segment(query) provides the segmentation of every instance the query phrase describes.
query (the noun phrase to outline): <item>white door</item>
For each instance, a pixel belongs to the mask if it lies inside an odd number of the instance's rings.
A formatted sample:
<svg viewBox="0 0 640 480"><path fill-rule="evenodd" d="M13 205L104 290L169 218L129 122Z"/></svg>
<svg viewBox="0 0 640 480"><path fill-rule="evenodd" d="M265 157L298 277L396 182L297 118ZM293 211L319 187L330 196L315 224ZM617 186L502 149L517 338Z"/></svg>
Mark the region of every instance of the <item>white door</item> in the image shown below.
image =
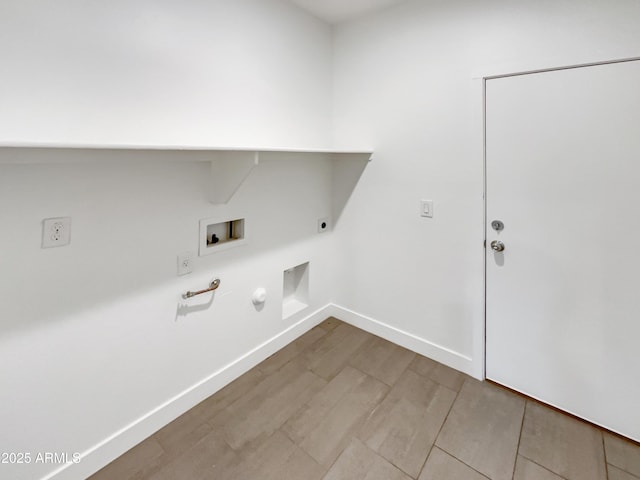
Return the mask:
<svg viewBox="0 0 640 480"><path fill-rule="evenodd" d="M640 60L490 79L486 83L486 205L487 211L486 376L492 380L636 440L640 440ZM503 242L505 251L497 252L490 248L491 241ZM496 219L504 223L504 229L496 232L490 223Z"/></svg>

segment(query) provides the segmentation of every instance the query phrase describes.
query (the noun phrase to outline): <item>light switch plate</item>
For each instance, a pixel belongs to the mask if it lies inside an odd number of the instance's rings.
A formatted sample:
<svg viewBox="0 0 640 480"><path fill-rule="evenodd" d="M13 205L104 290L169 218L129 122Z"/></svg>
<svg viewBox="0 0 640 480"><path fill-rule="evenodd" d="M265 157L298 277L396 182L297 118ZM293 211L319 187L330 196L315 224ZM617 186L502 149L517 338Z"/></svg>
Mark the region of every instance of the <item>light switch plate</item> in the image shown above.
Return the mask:
<svg viewBox="0 0 640 480"><path fill-rule="evenodd" d="M433 216L433 201L431 200L421 200L420 205L420 215L423 217L427 217L432 218Z"/></svg>

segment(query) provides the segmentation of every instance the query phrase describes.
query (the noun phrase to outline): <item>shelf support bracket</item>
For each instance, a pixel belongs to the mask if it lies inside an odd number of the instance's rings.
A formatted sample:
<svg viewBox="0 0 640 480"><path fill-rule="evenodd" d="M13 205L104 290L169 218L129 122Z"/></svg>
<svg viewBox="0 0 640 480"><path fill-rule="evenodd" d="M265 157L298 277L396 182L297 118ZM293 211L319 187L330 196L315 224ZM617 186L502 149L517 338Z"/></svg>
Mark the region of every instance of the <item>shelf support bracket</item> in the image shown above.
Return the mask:
<svg viewBox="0 0 640 480"><path fill-rule="evenodd" d="M211 160L210 185L209 199L211 203L218 204L224 204L229 201L259 163L260 157L260 151L226 151L224 152L212 152L213 156Z"/></svg>

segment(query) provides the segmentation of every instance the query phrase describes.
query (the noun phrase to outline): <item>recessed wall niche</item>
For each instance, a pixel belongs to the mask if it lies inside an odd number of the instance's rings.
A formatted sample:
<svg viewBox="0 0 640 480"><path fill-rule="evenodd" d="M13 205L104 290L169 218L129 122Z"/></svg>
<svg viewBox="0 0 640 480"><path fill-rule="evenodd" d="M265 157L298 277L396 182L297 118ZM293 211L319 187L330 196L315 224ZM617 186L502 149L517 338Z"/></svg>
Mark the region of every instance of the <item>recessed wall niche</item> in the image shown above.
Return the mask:
<svg viewBox="0 0 640 480"><path fill-rule="evenodd" d="M303 310L309 306L309 262L307 262L288 269L283 272L283 320Z"/></svg>

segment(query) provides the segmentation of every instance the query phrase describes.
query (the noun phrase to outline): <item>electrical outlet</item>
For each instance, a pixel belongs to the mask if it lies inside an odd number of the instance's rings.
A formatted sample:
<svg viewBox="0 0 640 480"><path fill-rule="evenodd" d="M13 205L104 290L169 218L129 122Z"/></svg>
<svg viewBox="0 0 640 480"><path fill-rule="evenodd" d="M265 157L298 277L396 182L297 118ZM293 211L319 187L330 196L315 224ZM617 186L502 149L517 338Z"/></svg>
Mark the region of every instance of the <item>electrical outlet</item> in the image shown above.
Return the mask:
<svg viewBox="0 0 640 480"><path fill-rule="evenodd" d="M185 252L182 254L177 256L177 272L178 276L186 275L193 271L193 252Z"/></svg>
<svg viewBox="0 0 640 480"><path fill-rule="evenodd" d="M318 219L318 232L321 233L328 231L330 228L330 221L329 217L325 217Z"/></svg>
<svg viewBox="0 0 640 480"><path fill-rule="evenodd" d="M56 218L43 219L43 225L42 248L47 248L64 246L70 244L71 222L71 217L58 217Z"/></svg>

